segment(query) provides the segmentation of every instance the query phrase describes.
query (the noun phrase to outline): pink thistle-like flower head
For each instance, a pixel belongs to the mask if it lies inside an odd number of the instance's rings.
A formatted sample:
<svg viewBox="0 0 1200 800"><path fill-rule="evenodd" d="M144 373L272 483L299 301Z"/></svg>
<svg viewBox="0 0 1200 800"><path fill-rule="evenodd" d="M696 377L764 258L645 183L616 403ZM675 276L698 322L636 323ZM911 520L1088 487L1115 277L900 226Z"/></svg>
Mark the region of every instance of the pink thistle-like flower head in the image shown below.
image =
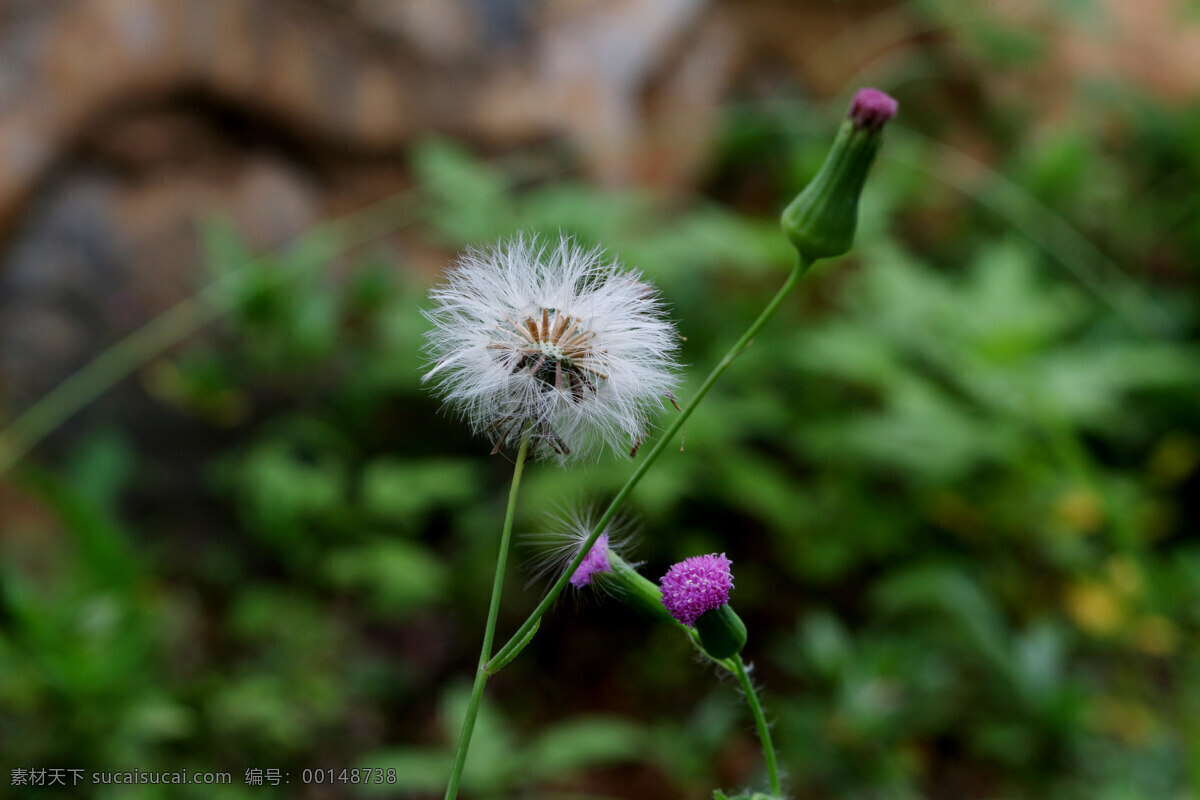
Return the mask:
<svg viewBox="0 0 1200 800"><path fill-rule="evenodd" d="M694 626L697 619L706 612L728 604L733 582L729 559L723 553L691 557L673 565L660 582L663 604L674 618L685 625Z"/></svg>
<svg viewBox="0 0 1200 800"><path fill-rule="evenodd" d="M578 589L590 584L594 575L599 572L611 572L612 568L608 556L609 537L606 533L600 535L569 580L572 586Z"/></svg>
<svg viewBox="0 0 1200 800"><path fill-rule="evenodd" d="M856 129L861 129L865 128L873 132L879 132L889 120L895 117L898 111L898 102L886 93L874 88L862 88L857 91L852 99L848 114L849 119L853 122Z"/></svg>

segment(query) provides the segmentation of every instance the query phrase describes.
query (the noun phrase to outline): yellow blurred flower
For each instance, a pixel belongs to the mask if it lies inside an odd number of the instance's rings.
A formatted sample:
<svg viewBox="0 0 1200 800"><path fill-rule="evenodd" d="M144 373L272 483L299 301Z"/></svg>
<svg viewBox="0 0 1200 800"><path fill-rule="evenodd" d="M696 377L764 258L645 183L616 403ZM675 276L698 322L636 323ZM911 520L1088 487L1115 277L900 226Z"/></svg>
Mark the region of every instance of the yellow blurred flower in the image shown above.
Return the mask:
<svg viewBox="0 0 1200 800"><path fill-rule="evenodd" d="M1119 630L1125 620L1125 610L1120 597L1110 586L1093 580L1080 580L1068 587L1065 599L1066 610L1079 628L1093 634L1101 636L1110 635Z"/></svg>
<svg viewBox="0 0 1200 800"><path fill-rule="evenodd" d="M1079 487L1063 492L1054 508L1053 514L1058 523L1071 532L1079 534L1089 534L1099 530L1104 521L1104 511L1102 501L1096 493L1088 489Z"/></svg>
<svg viewBox="0 0 1200 800"><path fill-rule="evenodd" d="M1143 594L1144 582L1142 569L1138 562L1128 556L1116 555L1108 559L1105 566L1114 588L1127 598L1134 598L1139 597Z"/></svg>
<svg viewBox="0 0 1200 800"><path fill-rule="evenodd" d="M1190 435L1179 433L1172 433L1164 437L1155 448L1148 461L1147 468L1152 478L1159 484L1165 486L1174 486L1186 479L1200 464L1200 442Z"/></svg>

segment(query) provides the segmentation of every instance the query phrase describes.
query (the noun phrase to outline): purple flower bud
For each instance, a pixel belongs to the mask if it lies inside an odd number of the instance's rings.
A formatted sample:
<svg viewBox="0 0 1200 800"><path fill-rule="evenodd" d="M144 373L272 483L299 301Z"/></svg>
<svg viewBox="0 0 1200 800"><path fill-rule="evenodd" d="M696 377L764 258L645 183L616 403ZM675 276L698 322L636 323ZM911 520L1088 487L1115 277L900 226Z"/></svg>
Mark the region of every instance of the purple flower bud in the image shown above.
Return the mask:
<svg viewBox="0 0 1200 800"><path fill-rule="evenodd" d="M853 97L847 117L853 122L856 130L865 128L873 132L877 132L898 113L898 102L886 93L873 88L864 88L857 91Z"/></svg>
<svg viewBox="0 0 1200 800"><path fill-rule="evenodd" d="M599 572L611 572L612 568L608 556L609 537L607 533L599 536L569 581L576 589L590 584L594 575Z"/></svg>
<svg viewBox="0 0 1200 800"><path fill-rule="evenodd" d="M728 604L730 591L734 588L729 559L723 553L691 557L673 565L660 582L663 604L674 618L685 625L694 626L697 619L704 613Z"/></svg>

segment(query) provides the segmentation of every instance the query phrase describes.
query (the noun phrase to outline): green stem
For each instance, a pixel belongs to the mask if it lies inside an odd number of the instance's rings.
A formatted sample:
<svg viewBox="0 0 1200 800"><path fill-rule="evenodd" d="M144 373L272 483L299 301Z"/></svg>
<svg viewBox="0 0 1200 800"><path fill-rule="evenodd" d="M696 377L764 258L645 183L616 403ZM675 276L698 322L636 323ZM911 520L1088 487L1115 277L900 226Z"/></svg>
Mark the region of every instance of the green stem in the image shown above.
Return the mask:
<svg viewBox="0 0 1200 800"><path fill-rule="evenodd" d="M755 721L763 751L772 795L777 798L783 797L779 776L776 756L769 729L759 699L740 655L735 655L727 660L740 683Z"/></svg>
<svg viewBox="0 0 1200 800"><path fill-rule="evenodd" d="M455 761L445 794L446 800L451 800L456 797L479 708L483 690L489 674L486 669L490 656L499 609L506 564L510 544L517 497L530 442L530 435L528 431L522 440L517 456L504 520L491 597L479 661L470 699L460 735Z"/></svg>
<svg viewBox="0 0 1200 800"><path fill-rule="evenodd" d="M752 324L710 373L694 395L666 429L654 446L610 503L584 543L542 600L518 630L500 650L492 663L494 672L496 664L505 663L532 638L530 632L554 602L602 532L606 529L619 508L664 450L714 384L750 343L802 277L809 264L799 260L784 284Z"/></svg>

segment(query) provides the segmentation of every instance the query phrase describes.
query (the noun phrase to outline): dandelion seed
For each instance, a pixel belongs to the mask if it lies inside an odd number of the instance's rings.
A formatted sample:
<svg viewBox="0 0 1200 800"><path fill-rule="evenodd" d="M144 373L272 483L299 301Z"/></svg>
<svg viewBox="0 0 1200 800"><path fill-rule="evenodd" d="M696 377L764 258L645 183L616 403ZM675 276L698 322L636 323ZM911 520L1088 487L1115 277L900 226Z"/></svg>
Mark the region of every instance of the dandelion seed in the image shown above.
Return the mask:
<svg viewBox="0 0 1200 800"><path fill-rule="evenodd" d="M492 248L467 250L431 294L435 306L425 314L434 326L427 335L426 351L432 364L422 380L433 380L436 391L479 433L487 435L496 449L519 443L528 431L536 452L556 455L560 461L587 456L606 445L621 453L646 435L651 414L662 409L662 400L676 384L678 338L655 289L635 271L623 271L599 250L586 250L565 236L552 248L533 237L517 236Z"/></svg>

